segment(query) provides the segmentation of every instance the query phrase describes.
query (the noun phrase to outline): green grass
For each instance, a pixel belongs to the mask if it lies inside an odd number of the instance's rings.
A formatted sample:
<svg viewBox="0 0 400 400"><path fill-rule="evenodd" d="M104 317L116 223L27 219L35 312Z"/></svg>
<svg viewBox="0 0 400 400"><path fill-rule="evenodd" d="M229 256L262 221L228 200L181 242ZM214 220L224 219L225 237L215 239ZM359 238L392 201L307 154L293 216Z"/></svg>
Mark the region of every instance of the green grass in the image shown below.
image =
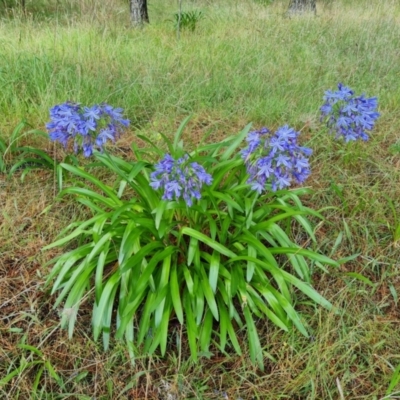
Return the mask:
<svg viewBox="0 0 400 400"><path fill-rule="evenodd" d="M69 99L91 105L102 101L125 108L133 129L120 141L120 148L130 158L129 145L138 132L155 137L159 131L170 135L185 115L194 114L184 139L194 144L208 131L214 139L237 131L247 123L274 128L287 123L302 131L303 142L314 149L311 178L306 182L316 193L305 200L308 206L325 210L326 221L316 227L321 251L338 259L360 252L360 256L328 274L314 273L314 286L341 310L340 316L299 302L298 308L309 323L313 337L310 341L293 332L286 334L260 321L266 362L264 375L251 365L248 357L216 353L209 360L205 355L197 366L188 359L188 344L180 342L180 328L172 329L166 359L139 357L136 366L130 366L128 353L117 342L107 355L90 337L90 305L82 305L75 339L68 341L66 333L59 330L59 310L51 310L54 300L41 290L47 270L42 265L56 254L40 253L68 223L85 215L85 209L67 201L54 202L55 183L52 173L39 171L29 174L22 185L16 176L9 180L0 175L0 397L14 399L95 398L201 399L222 398L225 391L230 399L342 399L382 399L400 391L396 369L400 362L398 294L400 290L398 232L400 199L400 155L389 148L398 141L400 96L399 77L400 6L397 1L317 1L318 17L285 18L287 1L262 2L249 0L184 1L184 11L198 10L204 13L194 32L182 31L178 42L173 16L179 10L175 1L153 0L149 6L151 24L142 30L131 30L126 1L82 2L63 1L64 7L55 8L56 1L27 2L27 13L7 11L0 16L0 136L6 140L22 119L43 130L51 106ZM369 143L338 144L319 126L318 111L325 89L334 89L338 81L370 96L378 95L381 117ZM35 138L23 137L21 145L33 142L56 157L63 151ZM1 380L13 371L18 371L6 385ZM294 230L298 243L302 244L302 233ZM49 362L60 379L56 379L45 361ZM42 353L31 351L20 344L33 346Z"/></svg>

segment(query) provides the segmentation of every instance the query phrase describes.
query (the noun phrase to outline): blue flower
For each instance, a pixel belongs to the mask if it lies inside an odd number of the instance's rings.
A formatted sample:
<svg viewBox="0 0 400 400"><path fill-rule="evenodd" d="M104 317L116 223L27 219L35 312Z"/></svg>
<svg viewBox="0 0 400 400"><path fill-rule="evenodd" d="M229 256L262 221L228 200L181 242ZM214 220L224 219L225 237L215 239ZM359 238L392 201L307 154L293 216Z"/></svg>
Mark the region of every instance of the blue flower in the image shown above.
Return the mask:
<svg viewBox="0 0 400 400"><path fill-rule="evenodd" d="M188 163L189 158L187 154L179 159L175 159L167 153L162 160L155 165L155 171L150 174L150 185L154 190L163 189L164 191L162 198L165 200L179 200L181 197L189 207L193 205L193 199L201 199L201 189L203 184L210 185L212 182L212 178L201 165L196 162Z"/></svg>
<svg viewBox="0 0 400 400"><path fill-rule="evenodd" d="M311 149L297 145L297 140L299 133L286 125L277 129L275 133L271 133L267 128L263 128L259 131L254 131L249 134L247 141L249 145L241 151L241 156L245 163L247 172L249 175L248 183L251 185L251 189L261 194L266 188L266 184L269 182L273 191L286 188L290 186L293 180L300 184L304 182L310 173L308 158L312 153ZM257 146L253 145L257 142Z"/></svg>
<svg viewBox="0 0 400 400"><path fill-rule="evenodd" d="M60 130L53 130L50 134L50 139L53 141L57 141L61 143L66 149L68 142L70 138L70 134L67 132Z"/></svg>
<svg viewBox="0 0 400 400"><path fill-rule="evenodd" d="M86 119L97 120L101 118L102 112L101 107L97 106L99 105L95 105L91 107L83 107L83 115Z"/></svg>
<svg viewBox="0 0 400 400"><path fill-rule="evenodd" d="M83 149L83 153L86 158L90 157L93 153L93 146L91 142L85 142L87 143L83 143L82 147Z"/></svg>
<svg viewBox="0 0 400 400"><path fill-rule="evenodd" d="M103 151L104 146L108 140L114 142L119 136L124 128L129 125L129 120L122 118L122 108L115 109L111 106L107 104L96 105L89 107L83 107L78 103L68 102L56 105L50 109L50 121L45 125L49 133L50 140L59 142L66 148L69 141L73 141L73 146L76 154L81 148L85 157L90 157L95 149Z"/></svg>
<svg viewBox="0 0 400 400"><path fill-rule="evenodd" d="M376 120L380 114L376 111L378 104L377 97L367 98L363 95L359 96L355 96L354 91L346 87L339 83L337 91L333 92L329 90L325 92L324 100L325 102L320 109L322 119L324 119L330 131L336 133L336 138L344 137L345 142L357 140L368 140L368 134L365 132L372 130Z"/></svg>
<svg viewBox="0 0 400 400"><path fill-rule="evenodd" d="M100 148L109 140L113 142L115 142L115 135L114 135L112 130L105 128L107 129L102 129L96 138L95 143L96 141L96 145Z"/></svg>

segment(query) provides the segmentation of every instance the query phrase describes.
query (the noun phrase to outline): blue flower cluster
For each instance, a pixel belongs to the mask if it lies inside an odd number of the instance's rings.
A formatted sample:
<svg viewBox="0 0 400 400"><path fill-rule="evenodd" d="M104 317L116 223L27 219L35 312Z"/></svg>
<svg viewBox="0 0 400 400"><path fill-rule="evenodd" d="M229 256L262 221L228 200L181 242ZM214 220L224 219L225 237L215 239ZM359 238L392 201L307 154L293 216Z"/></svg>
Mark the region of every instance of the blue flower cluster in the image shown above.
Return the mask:
<svg viewBox="0 0 400 400"><path fill-rule="evenodd" d="M265 189L266 183L270 183L272 190L283 189L290 186L293 180L300 184L306 180L310 173L308 158L312 153L311 149L297 145L298 132L286 125L281 127L273 134L266 128L256 131L250 132L247 138L248 146L241 151L241 157L244 159L247 171L250 176L248 180L252 189L260 193Z"/></svg>
<svg viewBox="0 0 400 400"><path fill-rule="evenodd" d="M189 157L186 155L176 160L171 155L167 154L160 162L155 165L155 171L150 175L151 180L150 185L153 189L157 190L161 188L164 189L163 200L177 200L182 197L189 208L193 203L193 199L201 199L201 189L203 184L210 185L212 182L212 177L205 170L202 166L195 162L189 163L188 161Z"/></svg>
<svg viewBox="0 0 400 400"><path fill-rule="evenodd" d="M74 103L69 101L55 106L50 109L50 122L46 124L49 134L51 140L60 142L65 148L71 139L74 143L74 149L76 153L82 148L85 157L90 157L96 147L102 151L105 144L108 140L115 142L124 127L129 126L129 120L122 118L123 109L119 108L114 108L107 104L95 105L91 107L83 107L78 103Z"/></svg>
<svg viewBox="0 0 400 400"><path fill-rule="evenodd" d="M326 91L324 98L325 103L320 109L322 115L322 119L326 118L326 122L331 131L336 133L336 138L344 137L345 142L353 141L360 139L365 141L369 138L366 132L372 130L375 122L380 114L376 111L377 107L377 97L367 98L363 95L355 97L353 90L338 83L338 91Z"/></svg>

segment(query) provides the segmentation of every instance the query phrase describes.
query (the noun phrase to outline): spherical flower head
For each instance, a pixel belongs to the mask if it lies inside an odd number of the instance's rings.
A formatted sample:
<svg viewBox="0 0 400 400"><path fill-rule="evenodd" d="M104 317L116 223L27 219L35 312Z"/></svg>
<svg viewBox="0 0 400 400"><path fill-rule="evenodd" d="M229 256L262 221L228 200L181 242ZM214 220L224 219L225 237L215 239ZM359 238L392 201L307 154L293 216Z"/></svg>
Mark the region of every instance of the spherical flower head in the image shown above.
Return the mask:
<svg viewBox="0 0 400 400"><path fill-rule="evenodd" d="M66 148L71 140L76 153L82 150L84 157L90 157L95 149L102 151L107 141L115 142L125 127L129 126L129 120L121 118L123 110L120 108L115 109L111 106L107 104L94 105L90 107L82 106L81 104L68 101L50 108L50 122L45 125L49 133L50 140L60 142Z"/></svg>
<svg viewBox="0 0 400 400"><path fill-rule="evenodd" d="M188 154L178 159L174 159L171 155L166 154L162 160L155 165L155 171L150 176L150 186L155 190L161 189L164 190L162 200L178 200L182 198L189 207L193 205L193 199L201 199L201 191L203 184L210 185L212 182L212 178L198 162L191 162L190 164Z"/></svg>
<svg viewBox="0 0 400 400"><path fill-rule="evenodd" d="M378 102L376 97L366 98L365 95L355 96L355 92L339 83L338 90L333 92L329 90L325 92L324 103L320 109L321 115L321 119L325 121L331 133L335 132L337 140L342 137L346 142L358 140L368 141L368 136L367 132L373 129L375 122L380 115L377 111Z"/></svg>
<svg viewBox="0 0 400 400"><path fill-rule="evenodd" d="M266 189L266 185L269 184L272 190L284 189L290 186L293 181L301 185L306 180L310 173L308 158L312 153L311 149L299 146L297 140L299 133L287 125L277 128L276 133L272 133L266 128L251 132L247 138L248 146L241 151L241 156L245 163L247 172L249 175L248 183L251 185L251 189L261 194Z"/></svg>

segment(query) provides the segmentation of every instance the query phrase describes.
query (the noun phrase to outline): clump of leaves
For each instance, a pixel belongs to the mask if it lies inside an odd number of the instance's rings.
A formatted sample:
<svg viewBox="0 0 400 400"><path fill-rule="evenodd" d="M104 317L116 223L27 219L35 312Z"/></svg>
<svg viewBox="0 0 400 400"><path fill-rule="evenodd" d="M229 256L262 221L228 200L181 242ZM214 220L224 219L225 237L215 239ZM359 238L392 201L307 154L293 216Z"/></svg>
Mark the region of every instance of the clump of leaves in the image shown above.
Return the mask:
<svg viewBox="0 0 400 400"><path fill-rule="evenodd" d="M243 352L236 335L240 328L247 331L251 359L263 368L262 346L257 330L256 320L264 317L286 332L294 326L304 335L309 335L306 326L295 308L294 295L296 291L328 309L333 306L311 287L311 267L317 266L325 270L325 265L338 266L332 259L297 244L291 239L290 226L295 220L312 241L316 241L309 217L323 218L318 212L304 206L299 199L308 189L271 189L271 183L265 182L265 191L259 192L251 189L245 163L239 150L250 129L250 124L239 134L214 144L201 145L195 151L186 152L180 139L187 119L181 125L172 142L164 136L170 158L166 157L159 147L143 136L157 158L148 162L148 151L134 148L137 162L129 162L108 154L94 153L98 163L117 176L113 188L80 168L64 163L60 167L85 180L86 184L64 189L59 196L72 195L92 210L93 217L85 221L74 222L63 231L60 239L44 249L79 242L78 246L51 261L53 267L46 284L52 284L52 293L58 293L55 308L64 303L62 322L72 336L80 305L89 298L88 294L93 289L93 332L96 340L102 334L104 347L108 349L112 324L116 323L116 337L125 339L132 359L138 346L151 355L159 348L162 355L166 353L170 323L173 319L185 327L192 358L197 359L199 351L208 352L212 342L223 352L229 347L239 354ZM278 165L279 177L287 172Z"/></svg>
<svg viewBox="0 0 400 400"><path fill-rule="evenodd" d="M204 18L204 14L200 11L190 11L186 12L183 12L174 14L174 25L175 29L179 29L188 30L192 32L194 32L199 21L203 19Z"/></svg>
<svg viewBox="0 0 400 400"><path fill-rule="evenodd" d="M21 121L15 128L8 139L0 138L0 172L11 175L17 171L22 171L21 180L24 180L27 174L34 169L40 168L43 169L56 169L56 161L51 158L45 151L31 146L21 146L20 143L24 137L34 135L43 137L47 139L48 135L41 130L35 129L26 121ZM27 130L26 128L31 128Z"/></svg>

